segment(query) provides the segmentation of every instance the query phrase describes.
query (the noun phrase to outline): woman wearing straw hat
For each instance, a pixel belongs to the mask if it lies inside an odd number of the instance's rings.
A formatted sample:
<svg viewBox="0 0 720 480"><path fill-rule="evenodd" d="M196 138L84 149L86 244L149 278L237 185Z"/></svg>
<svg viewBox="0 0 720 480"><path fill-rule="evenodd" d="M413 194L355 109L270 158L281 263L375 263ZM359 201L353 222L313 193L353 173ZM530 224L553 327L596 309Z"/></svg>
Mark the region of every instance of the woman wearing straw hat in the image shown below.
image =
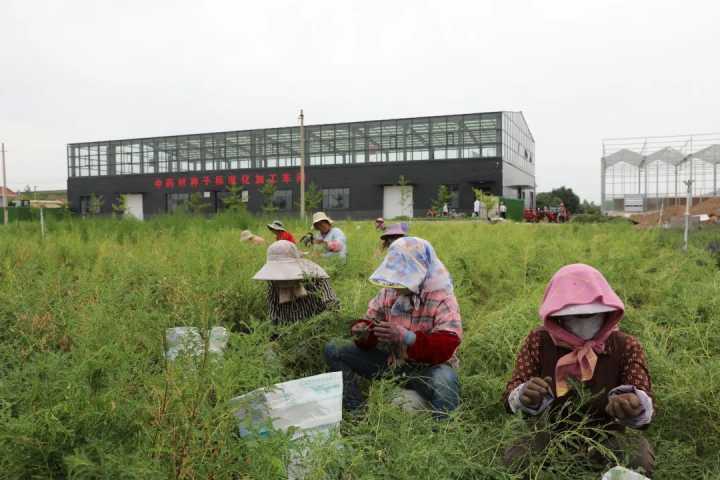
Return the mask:
<svg viewBox="0 0 720 480"><path fill-rule="evenodd" d="M290 241L294 244L297 244L296 240L290 232L286 230L286 229L280 220L276 220L266 226L268 229L275 234L277 241L282 240Z"/></svg>
<svg viewBox="0 0 720 480"><path fill-rule="evenodd" d="M380 238L382 242L382 246L383 250L388 249L392 243L400 238L406 237L409 229L408 224L403 222L404 223L393 224L385 228L385 229Z"/></svg>
<svg viewBox="0 0 720 480"><path fill-rule="evenodd" d="M319 314L326 310L338 308L339 302L328 280L328 275L320 266L302 257L295 244L285 240L281 240L273 243L268 247L266 264L254 275L253 280L268 281L268 294L267 298L270 317L274 324L284 324L293 323Z"/></svg>
<svg viewBox="0 0 720 480"><path fill-rule="evenodd" d="M249 230L242 230L240 237L241 241L250 243L256 245L261 245L265 244L265 239L259 236L254 234Z"/></svg>
<svg viewBox="0 0 720 480"><path fill-rule="evenodd" d="M312 222L313 228L320 232L314 239L314 243L323 246L325 251L322 256L339 258L345 261L347 253L347 241L343 232L337 227L333 226L333 220L328 217L324 212L317 212L313 215Z"/></svg>

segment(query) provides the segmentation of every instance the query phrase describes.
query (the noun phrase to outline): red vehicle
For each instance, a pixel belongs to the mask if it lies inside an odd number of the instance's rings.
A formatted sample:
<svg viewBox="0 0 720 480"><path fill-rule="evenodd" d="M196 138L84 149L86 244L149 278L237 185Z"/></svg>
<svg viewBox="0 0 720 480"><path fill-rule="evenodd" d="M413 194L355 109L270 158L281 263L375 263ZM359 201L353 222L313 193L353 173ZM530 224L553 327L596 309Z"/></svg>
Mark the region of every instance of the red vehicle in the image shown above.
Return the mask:
<svg viewBox="0 0 720 480"><path fill-rule="evenodd" d="M569 221L570 215L564 207L554 207L546 208L548 207L541 209L524 209L523 217L526 222L533 223L545 222L554 223L564 223Z"/></svg>
<svg viewBox="0 0 720 480"><path fill-rule="evenodd" d="M534 209L530 209L526 208L523 212L523 217L526 222L530 223L534 223L538 222L538 212Z"/></svg>

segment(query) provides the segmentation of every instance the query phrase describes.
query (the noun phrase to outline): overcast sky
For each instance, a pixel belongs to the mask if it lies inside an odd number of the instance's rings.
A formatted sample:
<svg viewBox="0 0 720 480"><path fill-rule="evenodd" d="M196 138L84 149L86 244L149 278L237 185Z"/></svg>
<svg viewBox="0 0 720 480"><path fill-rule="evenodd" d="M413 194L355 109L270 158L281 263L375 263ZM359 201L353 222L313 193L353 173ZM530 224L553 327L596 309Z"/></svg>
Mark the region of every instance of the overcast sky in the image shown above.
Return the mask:
<svg viewBox="0 0 720 480"><path fill-rule="evenodd" d="M7 146L9 187L66 188L65 144L72 142L295 125L298 108L305 108L307 124L502 110L523 110L536 142L538 191L569 185L584 198L599 200L599 159L603 137L720 132L720 3L711 1L466 1L203 1L3 0L0 9L0 138Z"/></svg>

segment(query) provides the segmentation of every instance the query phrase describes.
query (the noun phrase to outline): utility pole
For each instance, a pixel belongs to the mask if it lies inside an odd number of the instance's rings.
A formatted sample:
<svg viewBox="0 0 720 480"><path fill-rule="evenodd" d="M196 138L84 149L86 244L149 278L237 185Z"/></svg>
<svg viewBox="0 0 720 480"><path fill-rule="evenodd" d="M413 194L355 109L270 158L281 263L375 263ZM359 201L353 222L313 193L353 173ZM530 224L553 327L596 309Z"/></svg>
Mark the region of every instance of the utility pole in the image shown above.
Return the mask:
<svg viewBox="0 0 720 480"><path fill-rule="evenodd" d="M683 250L686 251L688 250L689 220L690 216L690 206L692 202L692 188L693 180L691 179L683 182L687 187L687 193L685 214L684 237L684 243Z"/></svg>
<svg viewBox="0 0 720 480"><path fill-rule="evenodd" d="M305 218L305 172L304 174L305 166L305 145L304 122L304 114L301 108L299 117L300 123L300 217L303 221Z"/></svg>
<svg viewBox="0 0 720 480"><path fill-rule="evenodd" d="M2 160L3 187L2 197L3 199L3 211L4 225L8 225L8 211L7 190L6 177L5 154L5 147L4 142L1 144Z"/></svg>

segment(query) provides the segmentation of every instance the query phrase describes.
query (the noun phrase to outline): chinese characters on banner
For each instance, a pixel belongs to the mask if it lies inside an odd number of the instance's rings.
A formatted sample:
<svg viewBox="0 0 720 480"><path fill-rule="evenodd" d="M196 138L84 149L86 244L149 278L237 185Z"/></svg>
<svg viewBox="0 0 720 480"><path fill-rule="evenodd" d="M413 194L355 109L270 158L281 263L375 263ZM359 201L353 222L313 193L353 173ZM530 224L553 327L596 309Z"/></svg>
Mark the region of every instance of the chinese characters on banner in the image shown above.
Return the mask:
<svg viewBox="0 0 720 480"><path fill-rule="evenodd" d="M154 189L184 189L189 188L194 189L198 189L201 185L206 187L211 186L220 187L242 185L263 185L267 183L274 184L289 184L293 182L299 184L301 180L300 173L293 174L288 172L284 172L280 174L272 173L268 174L220 175L184 176L157 178L153 181Z"/></svg>

